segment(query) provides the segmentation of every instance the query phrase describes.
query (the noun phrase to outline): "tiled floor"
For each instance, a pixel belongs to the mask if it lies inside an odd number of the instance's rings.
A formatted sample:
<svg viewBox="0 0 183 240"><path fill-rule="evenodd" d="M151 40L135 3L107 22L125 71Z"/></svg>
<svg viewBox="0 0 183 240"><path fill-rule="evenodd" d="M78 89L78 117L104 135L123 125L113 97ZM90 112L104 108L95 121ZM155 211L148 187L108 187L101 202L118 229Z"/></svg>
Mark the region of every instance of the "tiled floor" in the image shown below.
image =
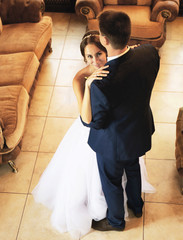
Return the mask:
<svg viewBox="0 0 183 240"><path fill-rule="evenodd" d="M34 202L31 193L32 190L37 183L41 174L46 167L61 140L69 127L78 115L77 104L72 88L72 79L75 74L84 64L79 49L79 44L85 31L85 23L77 18L75 14L55 13L46 13L53 18L53 43L52 41L53 52L46 57L43 63L42 68L31 104L24 136L23 141L22 152L15 161L19 169L18 174L14 174L7 165L0 165L0 240L70 240L69 234L60 234L51 227L49 220L50 212L42 206ZM167 39L160 51L161 59L161 68L153 91L151 104L154 115L156 127L156 131L153 137L153 146L151 151L147 153L146 162L150 182L154 185L157 191L153 194L145 194L145 204L143 217L139 219L131 217L124 232L104 232L92 231L82 239L85 240L183 240L183 197L180 193L178 177L175 164L175 124L179 107L183 107L183 17L179 17L173 22L167 24Z"/></svg>

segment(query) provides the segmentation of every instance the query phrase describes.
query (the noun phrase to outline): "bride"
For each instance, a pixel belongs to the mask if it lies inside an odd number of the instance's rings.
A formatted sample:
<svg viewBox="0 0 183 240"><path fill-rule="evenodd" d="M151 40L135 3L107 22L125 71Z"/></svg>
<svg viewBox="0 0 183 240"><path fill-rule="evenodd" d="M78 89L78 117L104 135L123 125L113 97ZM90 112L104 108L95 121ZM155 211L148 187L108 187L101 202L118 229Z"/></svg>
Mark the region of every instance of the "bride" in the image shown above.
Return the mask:
<svg viewBox="0 0 183 240"><path fill-rule="evenodd" d="M89 232L91 228L92 219L96 220L100 220L106 217L107 205L102 190L97 164L95 152L91 149L87 143L89 132L89 128L85 127L81 122L80 117L78 117L70 128L61 142L51 161L42 175L37 185L32 192L35 201L41 203L52 210L51 223L60 233L69 232L73 238L78 239ZM104 76L108 75L107 66L103 67L107 60L107 54L106 50L101 44L99 38L99 33L96 31L88 31L83 37L80 47L81 52L87 65L87 66L77 73L73 80L73 87L78 103L80 114L83 119L85 117L84 104L88 110L87 114L91 112L89 87L84 87L90 85L94 79L100 80ZM141 168L142 192L152 193L156 190L147 182L147 174L143 158L141 157L139 160ZM122 180L122 184L124 189L126 184L126 177L124 173ZM125 200L125 217L128 218L128 213ZM127 201L126 195L124 190L124 197Z"/></svg>

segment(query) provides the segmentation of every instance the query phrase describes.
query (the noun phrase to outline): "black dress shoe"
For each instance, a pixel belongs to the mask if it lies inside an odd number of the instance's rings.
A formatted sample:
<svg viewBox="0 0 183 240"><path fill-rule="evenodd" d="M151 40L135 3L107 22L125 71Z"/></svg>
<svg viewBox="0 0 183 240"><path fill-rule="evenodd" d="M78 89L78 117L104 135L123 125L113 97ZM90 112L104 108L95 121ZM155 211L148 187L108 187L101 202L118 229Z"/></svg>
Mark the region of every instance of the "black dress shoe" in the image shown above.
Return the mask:
<svg viewBox="0 0 183 240"><path fill-rule="evenodd" d="M132 210L134 215L136 215L134 216L138 218L142 217L142 211L138 211L138 212L128 204L127 204L129 209L131 209Z"/></svg>
<svg viewBox="0 0 183 240"><path fill-rule="evenodd" d="M134 212L133 210L134 215L138 218L142 217L142 212Z"/></svg>
<svg viewBox="0 0 183 240"><path fill-rule="evenodd" d="M103 231L123 231L125 227L126 226L122 227L117 228L119 227L114 227L107 222L109 221L105 218L106 219L103 219L99 221L92 220L92 228L96 230Z"/></svg>

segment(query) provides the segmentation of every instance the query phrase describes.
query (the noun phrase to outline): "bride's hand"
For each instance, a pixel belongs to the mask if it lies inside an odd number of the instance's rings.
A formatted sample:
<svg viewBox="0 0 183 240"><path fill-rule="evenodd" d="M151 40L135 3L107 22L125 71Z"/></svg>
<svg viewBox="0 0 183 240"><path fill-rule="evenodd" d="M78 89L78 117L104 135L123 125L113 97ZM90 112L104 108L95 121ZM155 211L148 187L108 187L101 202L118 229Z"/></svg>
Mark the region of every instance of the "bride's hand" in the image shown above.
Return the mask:
<svg viewBox="0 0 183 240"><path fill-rule="evenodd" d="M87 79L85 83L89 88L91 84L94 80L100 80L103 78L101 77L106 77L109 72L110 71L104 70L110 66L108 65L106 66L104 66L94 71Z"/></svg>

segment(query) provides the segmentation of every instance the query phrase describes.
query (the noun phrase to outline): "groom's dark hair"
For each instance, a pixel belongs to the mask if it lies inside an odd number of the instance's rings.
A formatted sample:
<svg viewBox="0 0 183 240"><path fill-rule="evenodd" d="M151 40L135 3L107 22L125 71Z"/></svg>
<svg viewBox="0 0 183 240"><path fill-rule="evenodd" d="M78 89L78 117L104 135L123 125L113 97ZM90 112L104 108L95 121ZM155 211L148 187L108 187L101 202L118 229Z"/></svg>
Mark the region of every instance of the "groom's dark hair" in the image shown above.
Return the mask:
<svg viewBox="0 0 183 240"><path fill-rule="evenodd" d="M126 13L122 12L112 11L108 10L110 11L105 11L101 13L98 17L100 33L102 36L106 36L114 49L123 49L127 44L130 38L131 32L131 22L129 17Z"/></svg>

